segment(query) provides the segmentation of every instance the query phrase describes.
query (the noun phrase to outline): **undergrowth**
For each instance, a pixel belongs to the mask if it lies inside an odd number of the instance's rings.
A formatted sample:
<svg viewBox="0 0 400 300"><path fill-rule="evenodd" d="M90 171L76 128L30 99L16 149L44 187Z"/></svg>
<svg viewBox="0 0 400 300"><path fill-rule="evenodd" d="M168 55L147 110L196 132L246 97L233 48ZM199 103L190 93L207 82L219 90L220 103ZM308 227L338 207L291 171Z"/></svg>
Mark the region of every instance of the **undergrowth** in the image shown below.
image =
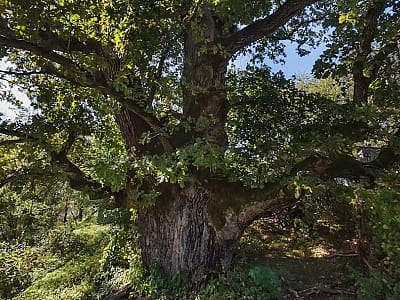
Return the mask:
<svg viewBox="0 0 400 300"><path fill-rule="evenodd" d="M400 251L400 222L398 216L400 210L399 189L395 186L371 190L359 189L352 193L341 193L342 199L335 204L327 203L332 197L322 198L323 193L315 189L313 196L306 199L298 208L265 223L260 222L249 228L243 239L233 265L214 273L206 270L199 270L191 284L182 273L167 279L156 265L146 270L142 264L137 233L134 227L135 217L133 211L124 210L102 211L98 218L91 216L85 220L54 224L51 230L39 232L32 238L36 243L28 243L22 239L17 242L0 242L0 298L17 300L36 299L101 299L129 282L131 286L130 295L132 299L147 297L154 299L281 299L289 286L291 272L300 272L295 263L305 265L305 257L317 257L312 248L322 246L328 248L334 244L328 237L342 241L352 233L354 239L360 240L369 246L366 258L371 266L369 270L356 269L348 272L347 279L357 291L357 298L361 300L391 300L400 299ZM320 256L314 263L314 268L328 266ZM273 258L278 258L280 265L268 264ZM282 265L282 259L286 259L286 265ZM312 273L303 275L312 278Z"/></svg>

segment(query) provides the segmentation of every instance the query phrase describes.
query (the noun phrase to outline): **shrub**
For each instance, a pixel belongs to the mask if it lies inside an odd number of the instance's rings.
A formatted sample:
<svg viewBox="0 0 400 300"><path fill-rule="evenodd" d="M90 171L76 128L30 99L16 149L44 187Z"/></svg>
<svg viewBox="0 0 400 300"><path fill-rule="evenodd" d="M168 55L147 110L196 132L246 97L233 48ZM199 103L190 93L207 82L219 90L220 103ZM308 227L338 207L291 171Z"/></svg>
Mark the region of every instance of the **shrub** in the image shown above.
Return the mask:
<svg viewBox="0 0 400 300"><path fill-rule="evenodd" d="M27 273L27 268L29 268L30 263L29 258L24 253L24 245L16 245L13 247L4 243L0 243L0 299L11 299L15 295L21 290L26 287L31 283L31 276Z"/></svg>
<svg viewBox="0 0 400 300"><path fill-rule="evenodd" d="M267 268L259 266L252 268L249 270L239 267L233 269L233 270L221 273L217 278L213 280L199 293L198 298L201 299L262 299L269 300L282 298L284 289L282 283L274 272Z"/></svg>

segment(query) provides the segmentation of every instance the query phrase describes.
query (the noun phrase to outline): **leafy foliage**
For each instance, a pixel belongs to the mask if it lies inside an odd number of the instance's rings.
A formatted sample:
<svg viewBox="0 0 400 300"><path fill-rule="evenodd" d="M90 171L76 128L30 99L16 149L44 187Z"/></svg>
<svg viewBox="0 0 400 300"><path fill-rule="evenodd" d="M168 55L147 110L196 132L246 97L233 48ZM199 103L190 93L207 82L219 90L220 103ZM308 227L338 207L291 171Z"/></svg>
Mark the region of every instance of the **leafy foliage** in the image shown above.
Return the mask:
<svg viewBox="0 0 400 300"><path fill-rule="evenodd" d="M281 281L278 278L276 274L269 269L257 266L247 271L244 269L238 268L219 275L217 279L212 280L209 284L200 294L200 299L219 299L223 298L236 299L244 299L248 298L253 299L280 299L283 295L283 289Z"/></svg>
<svg viewBox="0 0 400 300"><path fill-rule="evenodd" d="M359 299L365 299L369 300L376 299L385 299L392 300L397 299L400 295L400 287L397 279L390 278L379 272L372 272L369 276L365 276L360 278L358 282L360 286L358 296Z"/></svg>
<svg viewBox="0 0 400 300"><path fill-rule="evenodd" d="M381 270L385 270L386 274L380 279L384 281L384 277L388 276L394 281L398 280L400 274L398 266L400 257L400 237L398 234L398 229L400 224L398 216L400 207L398 196L399 195L398 186L398 171L394 169L383 175L381 179L377 184L377 188L373 190L359 189L356 194L355 201L359 211L358 230L365 247L373 266ZM379 276L377 272L373 277Z"/></svg>

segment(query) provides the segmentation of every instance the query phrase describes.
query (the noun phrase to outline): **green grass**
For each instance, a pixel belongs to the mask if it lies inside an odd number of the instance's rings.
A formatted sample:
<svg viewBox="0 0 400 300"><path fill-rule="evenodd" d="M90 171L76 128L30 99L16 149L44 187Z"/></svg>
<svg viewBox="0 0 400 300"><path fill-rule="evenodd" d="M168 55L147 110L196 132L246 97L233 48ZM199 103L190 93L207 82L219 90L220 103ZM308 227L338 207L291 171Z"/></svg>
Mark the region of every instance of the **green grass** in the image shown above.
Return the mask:
<svg viewBox="0 0 400 300"><path fill-rule="evenodd" d="M31 285L21 293L12 299L19 300L55 299L66 300L71 300L82 299L95 288L96 281L94 275L101 271L103 251L108 242L109 238L110 226L82 223L77 226L77 228L68 232L64 235L53 236L54 239L41 250L48 255L32 262L35 266L31 270L34 279ZM68 245L68 253L64 253L64 250L56 248L58 247L62 248L66 243L73 243L73 245ZM49 262L46 267L46 260Z"/></svg>

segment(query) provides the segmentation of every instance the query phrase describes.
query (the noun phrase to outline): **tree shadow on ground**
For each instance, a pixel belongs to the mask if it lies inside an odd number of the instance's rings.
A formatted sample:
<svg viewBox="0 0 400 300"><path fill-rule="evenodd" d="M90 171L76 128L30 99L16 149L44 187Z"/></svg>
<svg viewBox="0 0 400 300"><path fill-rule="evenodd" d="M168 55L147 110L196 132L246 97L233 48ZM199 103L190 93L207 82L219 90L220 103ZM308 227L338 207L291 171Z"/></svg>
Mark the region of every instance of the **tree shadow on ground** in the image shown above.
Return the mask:
<svg viewBox="0 0 400 300"><path fill-rule="evenodd" d="M278 274L288 289L287 299L341 300L350 299L356 299L353 275L355 269L360 269L361 265L356 250L356 244L353 239L349 239L349 234L342 232L322 232L316 236L284 226L276 222L276 219L262 219L253 224L246 232L241 241L237 258L245 260L246 264L266 266Z"/></svg>

